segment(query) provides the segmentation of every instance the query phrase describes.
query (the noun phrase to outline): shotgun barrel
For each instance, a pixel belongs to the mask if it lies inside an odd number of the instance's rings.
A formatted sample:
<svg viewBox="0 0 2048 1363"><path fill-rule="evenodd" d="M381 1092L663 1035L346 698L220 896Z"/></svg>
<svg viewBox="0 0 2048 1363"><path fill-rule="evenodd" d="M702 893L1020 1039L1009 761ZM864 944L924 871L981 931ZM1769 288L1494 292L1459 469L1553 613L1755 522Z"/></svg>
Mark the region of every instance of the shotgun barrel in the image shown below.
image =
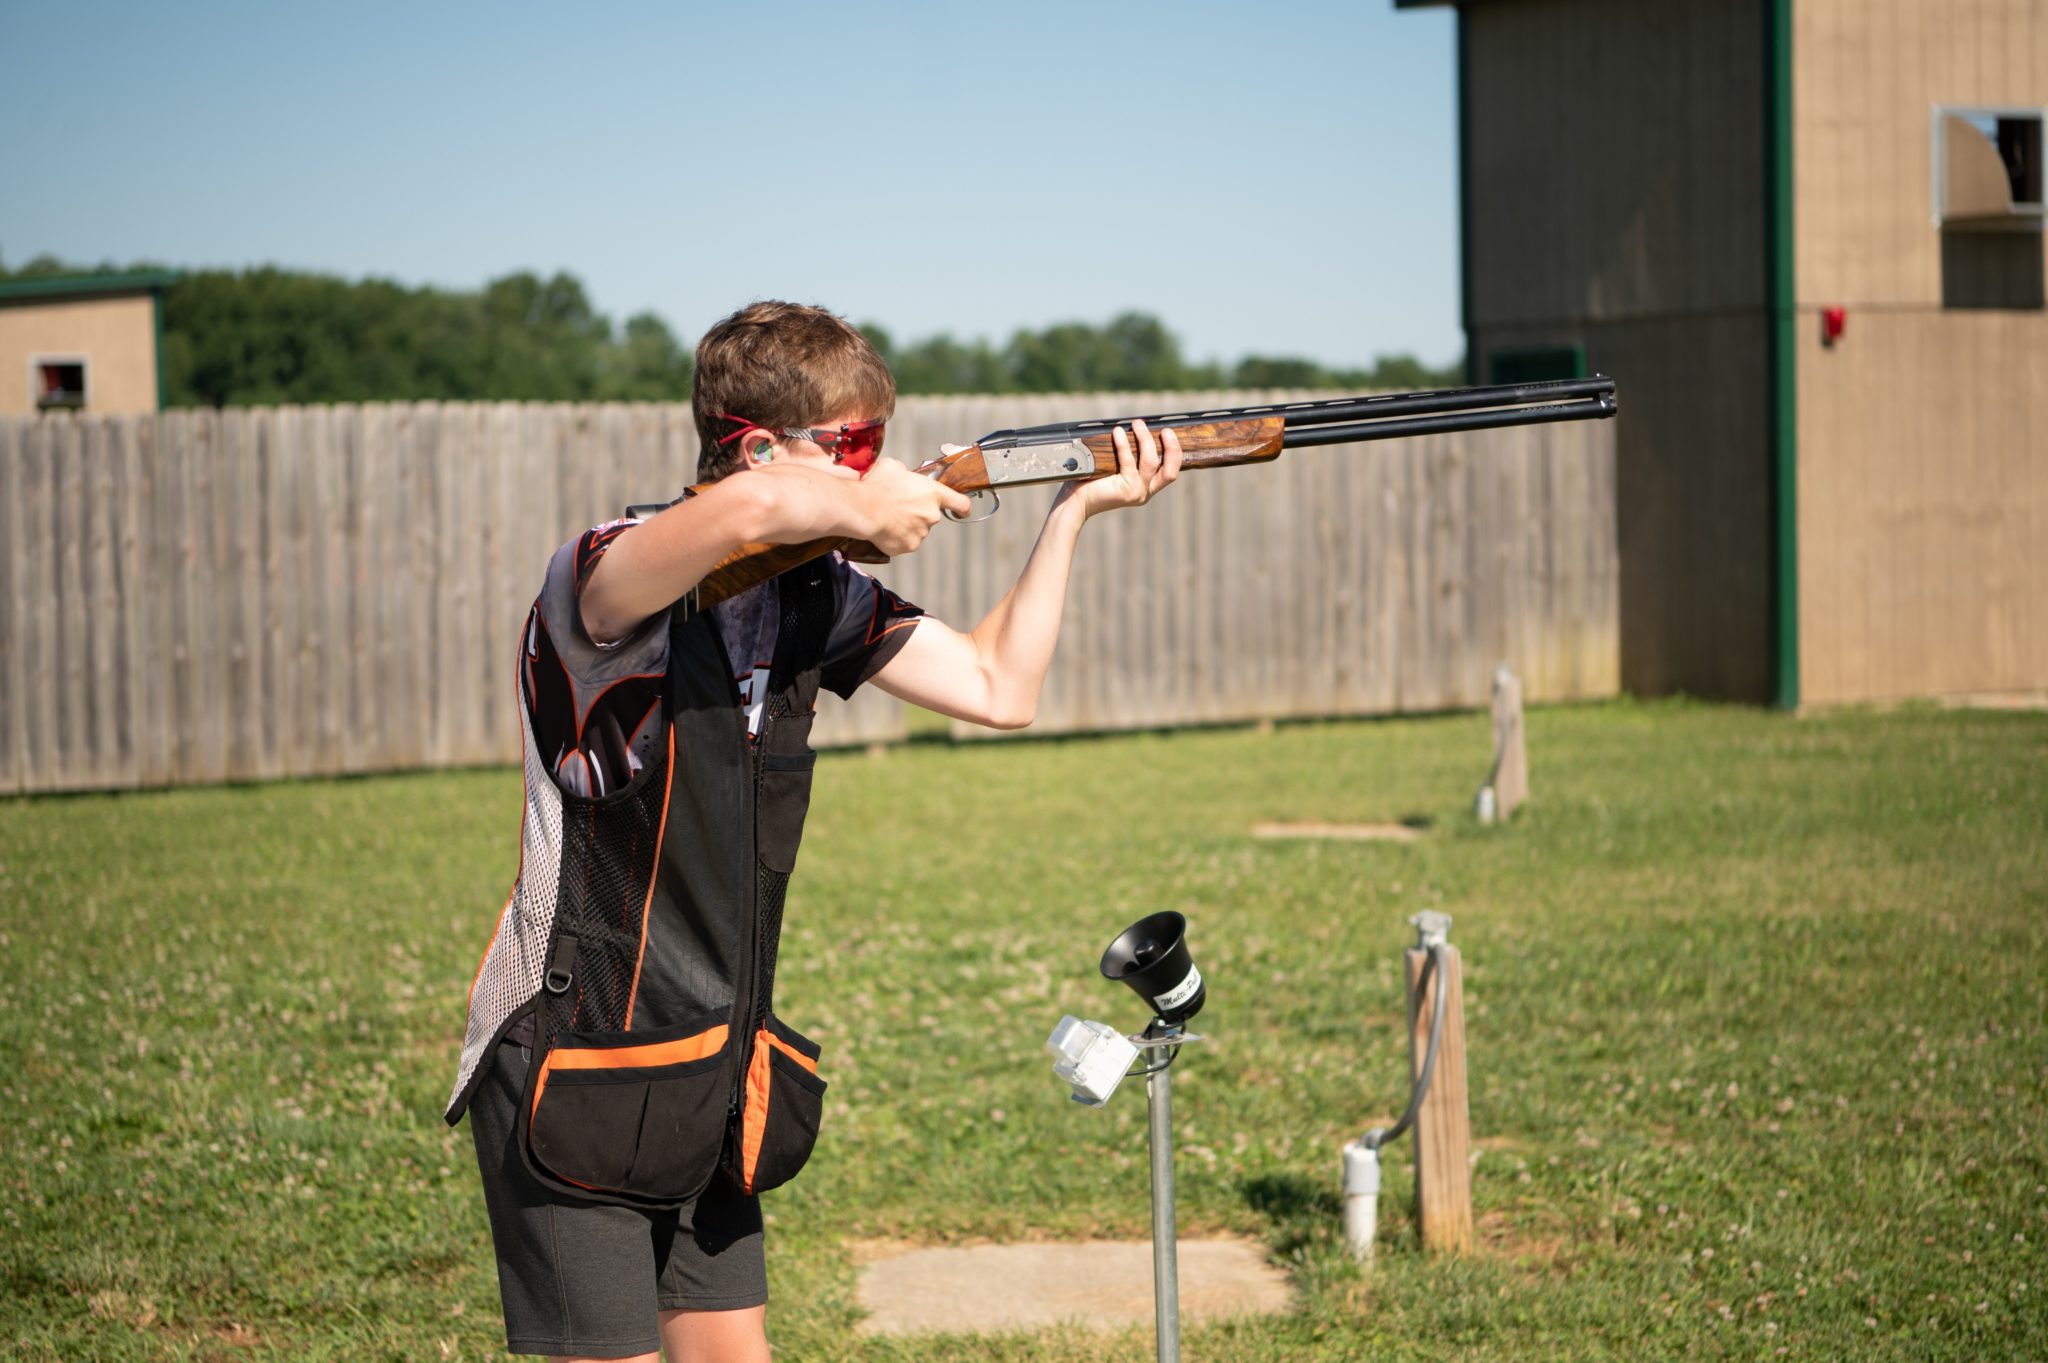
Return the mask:
<svg viewBox="0 0 2048 1363"><path fill-rule="evenodd" d="M976 442L982 450L1063 442L1105 435L1138 419L1155 429L1279 417L1284 424L1283 449L1374 439L1613 416L1617 410L1614 379L1603 375L1589 378L1181 411L1147 416L1086 420L998 430Z"/></svg>

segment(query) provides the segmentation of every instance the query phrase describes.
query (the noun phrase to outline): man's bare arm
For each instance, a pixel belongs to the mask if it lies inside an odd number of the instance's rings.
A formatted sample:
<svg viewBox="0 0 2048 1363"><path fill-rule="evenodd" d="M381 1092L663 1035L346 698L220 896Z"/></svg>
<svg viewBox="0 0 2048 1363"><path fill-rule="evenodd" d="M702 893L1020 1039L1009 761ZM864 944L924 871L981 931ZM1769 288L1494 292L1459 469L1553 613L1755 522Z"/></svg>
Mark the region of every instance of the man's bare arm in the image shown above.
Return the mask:
<svg viewBox="0 0 2048 1363"><path fill-rule="evenodd" d="M582 591L578 606L587 635L601 644L616 640L684 595L723 559L747 543L799 543L835 535L866 540L890 556L913 552L945 509L964 512L969 504L960 495L885 458L862 477L794 463L771 464L733 474L621 534L598 561Z"/></svg>
<svg viewBox="0 0 2048 1363"><path fill-rule="evenodd" d="M874 683L892 695L955 718L1006 730L1030 724L1059 634L1067 585L1082 523L1100 511L1142 505L1179 475L1182 453L1177 436L1169 429L1161 443L1139 423L1134 437L1120 428L1116 433L1119 473L1089 482L1069 485L1055 501L1024 568L1013 587L970 634L961 633L930 617L920 620L899 652L874 676Z"/></svg>

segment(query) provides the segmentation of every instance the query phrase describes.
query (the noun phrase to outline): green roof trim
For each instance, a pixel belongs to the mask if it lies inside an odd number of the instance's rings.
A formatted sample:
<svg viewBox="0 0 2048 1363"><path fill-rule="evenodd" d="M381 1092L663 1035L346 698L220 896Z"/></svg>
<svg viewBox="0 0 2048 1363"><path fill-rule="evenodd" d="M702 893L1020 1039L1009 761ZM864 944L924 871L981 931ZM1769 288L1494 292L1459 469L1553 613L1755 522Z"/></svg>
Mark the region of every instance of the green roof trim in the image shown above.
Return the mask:
<svg viewBox="0 0 2048 1363"><path fill-rule="evenodd" d="M160 290L178 282L182 275L174 271L136 271L115 274L17 279L0 281L0 302L22 299L74 296L81 297Z"/></svg>
<svg viewBox="0 0 2048 1363"><path fill-rule="evenodd" d="M1773 706L1796 711L1801 695L1799 620L1797 496L1797 301L1794 271L1792 0L1769 0L1765 7L1766 115L1766 269L1770 479L1770 681Z"/></svg>

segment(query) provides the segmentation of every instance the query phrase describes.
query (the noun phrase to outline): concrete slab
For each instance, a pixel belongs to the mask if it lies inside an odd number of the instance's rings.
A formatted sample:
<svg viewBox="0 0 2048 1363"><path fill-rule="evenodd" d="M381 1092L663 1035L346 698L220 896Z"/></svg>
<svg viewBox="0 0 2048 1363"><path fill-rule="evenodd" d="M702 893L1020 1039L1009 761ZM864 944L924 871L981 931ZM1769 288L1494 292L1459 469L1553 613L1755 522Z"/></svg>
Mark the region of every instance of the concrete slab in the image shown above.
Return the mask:
<svg viewBox="0 0 2048 1363"><path fill-rule="evenodd" d="M2048 691L2017 691L2005 692L1975 693L1937 697L1937 703L1944 708L1964 708L2006 710L2037 710L2048 709Z"/></svg>
<svg viewBox="0 0 2048 1363"><path fill-rule="evenodd" d="M1067 1322L1103 1329L1153 1323L1152 1244L1097 1241L944 1247L863 1245L857 1255L866 1262L859 1285L859 1304L870 1313L859 1329L867 1334L1034 1331ZM1183 1324L1233 1315L1283 1313L1293 1308L1288 1275L1268 1261L1262 1248L1245 1240L1184 1240L1178 1243L1178 1277Z"/></svg>
<svg viewBox="0 0 2048 1363"><path fill-rule="evenodd" d="M1410 842L1420 841L1422 834L1418 828L1404 824L1338 824L1314 822L1279 823L1263 822L1252 825L1251 836L1261 839L1315 839Z"/></svg>

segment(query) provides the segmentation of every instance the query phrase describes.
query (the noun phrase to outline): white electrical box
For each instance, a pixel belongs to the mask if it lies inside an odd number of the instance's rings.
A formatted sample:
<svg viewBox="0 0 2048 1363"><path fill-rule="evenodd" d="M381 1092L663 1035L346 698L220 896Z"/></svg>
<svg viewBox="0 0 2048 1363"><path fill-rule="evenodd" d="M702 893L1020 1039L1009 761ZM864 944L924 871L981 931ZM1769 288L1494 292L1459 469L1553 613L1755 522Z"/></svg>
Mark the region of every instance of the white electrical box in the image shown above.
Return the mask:
<svg viewBox="0 0 2048 1363"><path fill-rule="evenodd" d="M1105 1023L1082 1020L1067 1014L1055 1027L1046 1046L1057 1058L1054 1071L1073 1088L1073 1100L1096 1108L1104 1105L1126 1075L1140 1048Z"/></svg>
<svg viewBox="0 0 2048 1363"><path fill-rule="evenodd" d="M2044 110L2027 108L1934 105L1932 117L1933 222L1944 230L2042 230L2044 222L2043 134Z"/></svg>

